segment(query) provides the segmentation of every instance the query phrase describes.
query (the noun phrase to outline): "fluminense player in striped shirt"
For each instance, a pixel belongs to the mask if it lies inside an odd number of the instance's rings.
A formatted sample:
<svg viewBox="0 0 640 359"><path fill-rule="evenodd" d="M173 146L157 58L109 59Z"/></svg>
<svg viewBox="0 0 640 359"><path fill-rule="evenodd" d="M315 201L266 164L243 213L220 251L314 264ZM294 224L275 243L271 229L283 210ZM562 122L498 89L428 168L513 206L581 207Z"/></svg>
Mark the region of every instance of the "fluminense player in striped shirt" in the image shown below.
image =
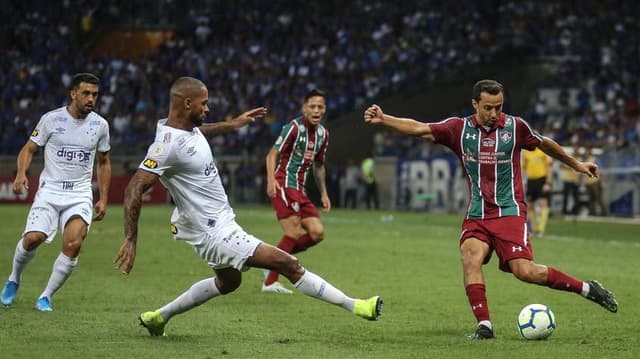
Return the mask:
<svg viewBox="0 0 640 359"><path fill-rule="evenodd" d="M315 89L306 94L302 108L302 115L293 119L283 127L280 134L266 158L267 180L267 192L284 233L277 247L288 253L293 254L306 250L324 239L324 229L318 211L305 192L305 186L308 176L312 171L321 197L320 197L324 212L330 212L331 204L326 185L325 159L329 136L327 129L321 124L326 112L326 101L324 92ZM272 271L267 274L261 290L267 293L292 293L278 282L278 271Z"/></svg>
<svg viewBox="0 0 640 359"><path fill-rule="evenodd" d="M476 113L463 118L451 117L437 123L428 124L407 118L400 118L384 114L379 105L371 105L364 113L365 123L385 125L402 133L445 145L457 154L467 176L470 194L468 210L462 225L462 233L459 240L462 259L464 285L471 309L478 323L475 331L468 339L489 339L495 337L490 318L482 269L482 265L488 263L492 253L496 252L501 270L512 274L522 281L550 287L554 289L577 293L599 304L611 312L617 312L618 304L613 293L594 280L582 281L552 267L535 263L527 225L527 207L523 186L521 160L521 151L538 148L551 157L559 160L576 171L591 177L598 177L598 166L591 162L581 162L566 153L557 142L534 131L528 123L521 118L503 113L504 93L502 85L494 80L481 80L474 85L472 92L472 104Z"/></svg>

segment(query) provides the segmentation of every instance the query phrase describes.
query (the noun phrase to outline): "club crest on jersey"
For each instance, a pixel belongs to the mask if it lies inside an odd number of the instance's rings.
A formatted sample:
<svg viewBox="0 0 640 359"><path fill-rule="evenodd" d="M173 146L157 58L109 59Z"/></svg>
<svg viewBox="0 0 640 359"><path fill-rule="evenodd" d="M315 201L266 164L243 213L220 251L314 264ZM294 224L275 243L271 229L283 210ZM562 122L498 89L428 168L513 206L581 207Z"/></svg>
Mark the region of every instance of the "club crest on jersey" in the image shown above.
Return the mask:
<svg viewBox="0 0 640 359"><path fill-rule="evenodd" d="M31 134L32 137L37 137L39 133L38 129L34 129Z"/></svg>
<svg viewBox="0 0 640 359"><path fill-rule="evenodd" d="M298 202L294 202L291 204L291 208L296 212L299 212L300 210L300 204Z"/></svg>
<svg viewBox="0 0 640 359"><path fill-rule="evenodd" d="M491 138L486 138L482 139L482 146L485 147L494 147L495 145L495 140Z"/></svg>
<svg viewBox="0 0 640 359"><path fill-rule="evenodd" d="M148 168L150 169L154 169L158 167L158 162L152 159L148 158L143 161L143 165Z"/></svg>
<svg viewBox="0 0 640 359"><path fill-rule="evenodd" d="M510 143L512 138L512 133L510 132L503 132L500 136L502 141L506 144Z"/></svg>

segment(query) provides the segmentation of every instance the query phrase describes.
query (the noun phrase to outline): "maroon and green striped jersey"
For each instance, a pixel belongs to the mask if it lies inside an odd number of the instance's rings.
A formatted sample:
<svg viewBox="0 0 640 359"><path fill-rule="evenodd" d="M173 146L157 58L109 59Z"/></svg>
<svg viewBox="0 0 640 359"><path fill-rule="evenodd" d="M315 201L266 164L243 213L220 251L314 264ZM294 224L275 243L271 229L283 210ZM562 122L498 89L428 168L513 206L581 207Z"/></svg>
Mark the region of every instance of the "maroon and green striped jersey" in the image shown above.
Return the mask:
<svg viewBox="0 0 640 359"><path fill-rule="evenodd" d="M492 128L486 129L477 122L475 114L464 118L453 117L437 123L429 124L436 142L451 148L458 156L466 172L469 188L470 198L466 218L477 219L488 219L509 216L526 216L526 204L521 165L521 149L533 150L541 143L542 137L527 122L520 118L502 113L500 118Z"/></svg>
<svg viewBox="0 0 640 359"><path fill-rule="evenodd" d="M328 144L329 134L325 127L320 124L314 127L302 116L292 120L282 128L281 132L273 146L279 153L279 161L275 173L275 177L279 184L286 188L294 188L304 192L304 187L308 173L314 162L324 163Z"/></svg>

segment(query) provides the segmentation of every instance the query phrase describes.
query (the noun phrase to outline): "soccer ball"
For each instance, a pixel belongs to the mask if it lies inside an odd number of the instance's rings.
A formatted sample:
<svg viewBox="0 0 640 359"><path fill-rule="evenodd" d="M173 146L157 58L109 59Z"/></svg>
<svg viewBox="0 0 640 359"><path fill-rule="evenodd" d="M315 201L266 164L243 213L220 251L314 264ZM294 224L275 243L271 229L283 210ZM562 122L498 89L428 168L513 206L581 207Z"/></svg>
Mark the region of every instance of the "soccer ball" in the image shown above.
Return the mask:
<svg viewBox="0 0 640 359"><path fill-rule="evenodd" d="M545 339L550 336L556 327L555 316L548 306L541 304L529 304L522 309L518 317L518 321L517 322L520 334L526 339L531 340L538 340Z"/></svg>

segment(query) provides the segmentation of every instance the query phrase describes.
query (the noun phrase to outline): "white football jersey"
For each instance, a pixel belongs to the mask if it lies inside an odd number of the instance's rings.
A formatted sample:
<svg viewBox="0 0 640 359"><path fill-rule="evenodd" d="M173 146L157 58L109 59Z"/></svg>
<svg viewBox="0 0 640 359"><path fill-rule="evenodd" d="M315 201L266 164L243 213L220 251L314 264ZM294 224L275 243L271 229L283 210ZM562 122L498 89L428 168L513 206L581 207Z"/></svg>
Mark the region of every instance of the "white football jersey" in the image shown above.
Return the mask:
<svg viewBox="0 0 640 359"><path fill-rule="evenodd" d="M103 152L110 151L109 125L105 119L93 111L83 119L74 119L65 106L49 112L43 115L31 135L30 140L40 147L44 146L44 168L40 176L40 188L45 187L49 190L66 192L92 192L91 183L93 171L93 167L96 151Z"/></svg>
<svg viewBox="0 0 640 359"><path fill-rule="evenodd" d="M190 131L178 129L165 125L166 119L158 121L154 143L150 145L146 156L138 168L159 175L161 182L171 195L176 206L171 219L174 237L178 239L185 239L191 242L199 242L203 237L203 233L222 234L224 230L224 224L234 220L235 215L230 205L215 164L211 149L207 140L197 127Z"/></svg>

